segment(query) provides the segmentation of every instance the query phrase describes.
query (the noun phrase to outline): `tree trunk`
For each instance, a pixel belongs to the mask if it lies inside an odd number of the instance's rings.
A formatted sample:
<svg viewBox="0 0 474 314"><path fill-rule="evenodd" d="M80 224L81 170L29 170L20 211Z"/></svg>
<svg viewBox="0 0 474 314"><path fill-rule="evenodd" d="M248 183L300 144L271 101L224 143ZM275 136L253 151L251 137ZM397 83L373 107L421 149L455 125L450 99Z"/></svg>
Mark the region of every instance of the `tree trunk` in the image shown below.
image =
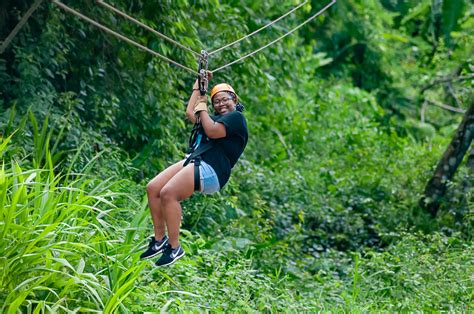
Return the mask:
<svg viewBox="0 0 474 314"><path fill-rule="evenodd" d="M437 214L441 201L445 194L447 189L447 184L453 177L459 165L462 161L464 156L468 150L474 136L474 103L472 103L466 112L461 123L458 128L450 144L440 160L432 177L428 182L425 188L424 194L419 204L423 208L429 212L433 217Z"/></svg>
<svg viewBox="0 0 474 314"><path fill-rule="evenodd" d="M470 174L474 175L474 145L472 145L470 150L470 154L469 154L467 163L469 171Z"/></svg>

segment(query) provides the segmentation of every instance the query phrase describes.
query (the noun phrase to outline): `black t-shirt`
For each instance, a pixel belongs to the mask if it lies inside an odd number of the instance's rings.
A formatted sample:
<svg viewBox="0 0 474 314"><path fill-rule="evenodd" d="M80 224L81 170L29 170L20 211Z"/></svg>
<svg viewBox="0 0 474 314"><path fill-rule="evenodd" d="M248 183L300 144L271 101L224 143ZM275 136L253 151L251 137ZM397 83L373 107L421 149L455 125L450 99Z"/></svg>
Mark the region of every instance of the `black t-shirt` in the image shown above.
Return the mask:
<svg viewBox="0 0 474 314"><path fill-rule="evenodd" d="M226 184L230 176L231 170L245 149L248 139L248 135L247 124L244 115L238 111L234 111L224 115L210 116L214 121L224 124L226 131L226 136L218 139L208 139L214 143L212 148L201 156L202 160L209 164L215 171L218 177L219 183L221 188Z"/></svg>

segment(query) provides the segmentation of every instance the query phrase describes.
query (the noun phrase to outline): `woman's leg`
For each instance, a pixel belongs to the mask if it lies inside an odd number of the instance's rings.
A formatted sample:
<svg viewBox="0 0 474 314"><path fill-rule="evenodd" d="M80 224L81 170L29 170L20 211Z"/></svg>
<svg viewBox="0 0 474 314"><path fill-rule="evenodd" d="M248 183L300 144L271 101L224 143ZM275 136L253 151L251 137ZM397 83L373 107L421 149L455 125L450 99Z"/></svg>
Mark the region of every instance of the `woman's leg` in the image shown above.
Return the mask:
<svg viewBox="0 0 474 314"><path fill-rule="evenodd" d="M183 169L184 161L180 161L170 166L160 173L147 184L147 195L154 228L154 235L156 240L159 241L164 237L165 233L165 218L162 206L161 207L160 194L162 189L171 178L181 170Z"/></svg>
<svg viewBox="0 0 474 314"><path fill-rule="evenodd" d="M160 195L161 207L164 212L166 219L166 225L168 229L169 244L174 248L179 247L179 231L181 220L181 208L180 201L190 197L194 191L194 164L189 164L173 176L165 185L161 190Z"/></svg>

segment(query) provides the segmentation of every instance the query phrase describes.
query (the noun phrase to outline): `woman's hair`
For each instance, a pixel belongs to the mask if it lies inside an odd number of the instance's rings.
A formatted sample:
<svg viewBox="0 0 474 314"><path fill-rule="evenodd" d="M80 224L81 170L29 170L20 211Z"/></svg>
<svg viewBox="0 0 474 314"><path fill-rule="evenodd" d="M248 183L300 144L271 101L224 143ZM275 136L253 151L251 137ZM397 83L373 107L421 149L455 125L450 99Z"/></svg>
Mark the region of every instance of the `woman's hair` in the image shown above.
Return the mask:
<svg viewBox="0 0 474 314"><path fill-rule="evenodd" d="M242 112L243 112L245 108L244 105L239 102L237 102L235 107L237 111ZM233 93L229 91L227 93L231 96L234 102L236 102L237 99L236 94Z"/></svg>
<svg viewBox="0 0 474 314"><path fill-rule="evenodd" d="M237 111L242 112L243 112L245 108L244 105L239 102L237 102L235 107ZM233 92L228 91L228 94L231 95L232 98L235 103L237 99L236 94L232 93Z"/></svg>
<svg viewBox="0 0 474 314"><path fill-rule="evenodd" d="M236 106L236 110L240 112L243 112L245 108L243 104L239 103L237 103Z"/></svg>
<svg viewBox="0 0 474 314"><path fill-rule="evenodd" d="M233 101L235 102L237 101L237 97L236 94L230 91L226 91L228 95L229 94L231 96Z"/></svg>

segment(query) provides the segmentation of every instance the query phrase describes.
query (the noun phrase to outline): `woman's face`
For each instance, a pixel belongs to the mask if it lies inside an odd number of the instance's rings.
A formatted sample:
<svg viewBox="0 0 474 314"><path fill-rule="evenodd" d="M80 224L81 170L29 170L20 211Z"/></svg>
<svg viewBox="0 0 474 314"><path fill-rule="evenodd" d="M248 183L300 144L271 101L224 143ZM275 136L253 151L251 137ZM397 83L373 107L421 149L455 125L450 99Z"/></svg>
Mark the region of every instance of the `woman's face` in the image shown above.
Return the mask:
<svg viewBox="0 0 474 314"><path fill-rule="evenodd" d="M217 114L221 115L235 111L235 105L236 105L232 96L232 95L227 92L223 91L215 94L213 98L212 97L212 102L214 109Z"/></svg>

